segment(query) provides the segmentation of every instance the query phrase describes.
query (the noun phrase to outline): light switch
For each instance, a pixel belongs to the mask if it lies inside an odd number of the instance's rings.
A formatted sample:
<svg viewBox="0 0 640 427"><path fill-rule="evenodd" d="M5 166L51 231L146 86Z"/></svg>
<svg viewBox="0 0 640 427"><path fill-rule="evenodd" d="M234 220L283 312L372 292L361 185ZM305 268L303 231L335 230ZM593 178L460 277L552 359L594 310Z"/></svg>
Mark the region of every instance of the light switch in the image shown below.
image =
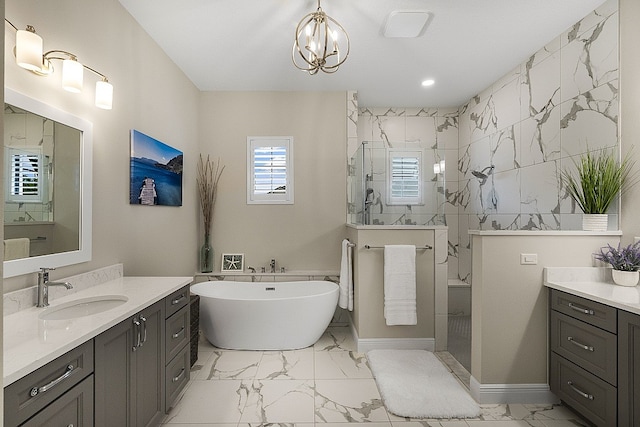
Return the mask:
<svg viewBox="0 0 640 427"><path fill-rule="evenodd" d="M538 258L537 254L527 254L521 253L520 256L520 263L523 265L536 265L538 262Z"/></svg>

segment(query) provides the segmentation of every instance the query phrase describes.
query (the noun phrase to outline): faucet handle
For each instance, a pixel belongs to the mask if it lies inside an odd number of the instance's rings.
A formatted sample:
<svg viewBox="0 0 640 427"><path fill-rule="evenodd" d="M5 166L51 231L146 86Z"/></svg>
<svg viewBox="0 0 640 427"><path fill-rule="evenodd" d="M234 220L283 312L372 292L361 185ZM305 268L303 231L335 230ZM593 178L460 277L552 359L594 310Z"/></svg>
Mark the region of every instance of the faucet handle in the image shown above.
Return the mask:
<svg viewBox="0 0 640 427"><path fill-rule="evenodd" d="M55 270L57 268L51 267L41 267L40 270L43 273L45 273L49 271Z"/></svg>

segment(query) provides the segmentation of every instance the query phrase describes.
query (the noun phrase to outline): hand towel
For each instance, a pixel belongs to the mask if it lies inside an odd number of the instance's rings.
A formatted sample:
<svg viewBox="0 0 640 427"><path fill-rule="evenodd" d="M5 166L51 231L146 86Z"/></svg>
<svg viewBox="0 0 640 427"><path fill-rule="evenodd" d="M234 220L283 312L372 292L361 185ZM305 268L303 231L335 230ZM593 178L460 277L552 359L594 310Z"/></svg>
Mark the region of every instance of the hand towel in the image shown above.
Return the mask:
<svg viewBox="0 0 640 427"><path fill-rule="evenodd" d="M341 264L340 269L339 292L339 300L338 304L340 308L347 309L353 312L353 282L352 259L352 248L348 240L344 239L341 246L342 248Z"/></svg>
<svg viewBox="0 0 640 427"><path fill-rule="evenodd" d="M417 325L416 293L416 279L415 256L416 249L414 245L384 245L384 315L387 325Z"/></svg>
<svg viewBox="0 0 640 427"><path fill-rule="evenodd" d="M30 240L27 238L17 238L11 239L4 240L4 261L16 259L27 258L30 256Z"/></svg>

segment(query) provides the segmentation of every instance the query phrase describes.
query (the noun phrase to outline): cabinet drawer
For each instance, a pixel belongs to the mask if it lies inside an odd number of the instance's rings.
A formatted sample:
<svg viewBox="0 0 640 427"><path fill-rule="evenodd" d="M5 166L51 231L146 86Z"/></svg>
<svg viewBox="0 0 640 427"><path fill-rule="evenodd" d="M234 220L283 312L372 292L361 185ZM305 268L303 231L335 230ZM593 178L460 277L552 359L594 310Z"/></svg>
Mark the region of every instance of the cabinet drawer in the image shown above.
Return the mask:
<svg viewBox="0 0 640 427"><path fill-rule="evenodd" d="M166 367L165 384L166 393L165 402L167 411L172 407L179 395L190 379L190 357L189 346L185 346L181 351Z"/></svg>
<svg viewBox="0 0 640 427"><path fill-rule="evenodd" d="M166 348L166 360L169 361L173 359L190 340L190 315L188 306L184 306L183 308L166 320L165 338Z"/></svg>
<svg viewBox="0 0 640 427"><path fill-rule="evenodd" d="M613 334L560 313L551 311L551 350L562 356L613 385L617 385L617 336Z"/></svg>
<svg viewBox="0 0 640 427"><path fill-rule="evenodd" d="M550 362L550 384L551 390L559 398L596 425L606 427L615 426L617 418L617 392L616 388L604 381L552 352Z"/></svg>
<svg viewBox="0 0 640 427"><path fill-rule="evenodd" d="M21 426L22 427L55 427L62 426L89 427L93 426L93 387L94 389L93 374L85 379Z"/></svg>
<svg viewBox="0 0 640 427"><path fill-rule="evenodd" d="M608 306L583 298L553 289L551 295L551 309L555 310L593 325L606 330L615 334L617 330L617 310L613 307Z"/></svg>
<svg viewBox="0 0 640 427"><path fill-rule="evenodd" d="M93 372L94 365L93 339L70 351L44 366L4 388L4 422L6 426L15 426L19 425L41 410L72 387L77 384Z"/></svg>
<svg viewBox="0 0 640 427"><path fill-rule="evenodd" d="M165 298L165 314L167 318L168 318L183 307L187 305L190 301L190 297L189 286L186 286L181 289L173 293Z"/></svg>

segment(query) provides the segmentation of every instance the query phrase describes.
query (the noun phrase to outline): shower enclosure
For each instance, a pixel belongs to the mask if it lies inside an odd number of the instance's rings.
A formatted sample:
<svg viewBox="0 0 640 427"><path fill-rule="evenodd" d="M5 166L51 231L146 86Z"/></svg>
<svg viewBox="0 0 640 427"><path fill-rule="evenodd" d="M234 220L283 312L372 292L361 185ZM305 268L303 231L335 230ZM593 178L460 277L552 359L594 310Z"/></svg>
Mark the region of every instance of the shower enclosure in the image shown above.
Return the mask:
<svg viewBox="0 0 640 427"><path fill-rule="evenodd" d="M358 225L445 225L444 209L446 198L444 150L425 148L414 142L370 142L366 141L361 143L355 154L350 158L349 173L349 223Z"/></svg>

